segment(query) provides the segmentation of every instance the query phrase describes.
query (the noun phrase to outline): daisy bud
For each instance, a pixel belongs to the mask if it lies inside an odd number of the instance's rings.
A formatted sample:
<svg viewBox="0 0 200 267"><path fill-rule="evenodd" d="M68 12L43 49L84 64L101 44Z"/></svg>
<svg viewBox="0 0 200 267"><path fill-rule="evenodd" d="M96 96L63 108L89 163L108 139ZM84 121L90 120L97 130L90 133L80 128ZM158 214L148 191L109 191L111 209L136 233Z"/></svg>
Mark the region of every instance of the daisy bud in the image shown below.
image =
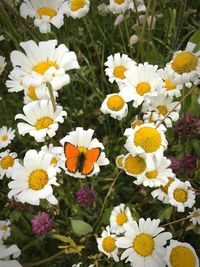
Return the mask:
<svg viewBox="0 0 200 267"><path fill-rule="evenodd" d="M149 30L153 30L155 27L156 21L156 17L155 16L151 17L153 16L149 16L147 19L148 28Z"/></svg>
<svg viewBox="0 0 200 267"><path fill-rule="evenodd" d="M119 14L116 19L114 23L114 26L116 26L120 24L124 19L124 15L123 14Z"/></svg>
<svg viewBox="0 0 200 267"><path fill-rule="evenodd" d="M138 42L138 36L135 34L131 36L129 40L129 42L130 46L132 46Z"/></svg>

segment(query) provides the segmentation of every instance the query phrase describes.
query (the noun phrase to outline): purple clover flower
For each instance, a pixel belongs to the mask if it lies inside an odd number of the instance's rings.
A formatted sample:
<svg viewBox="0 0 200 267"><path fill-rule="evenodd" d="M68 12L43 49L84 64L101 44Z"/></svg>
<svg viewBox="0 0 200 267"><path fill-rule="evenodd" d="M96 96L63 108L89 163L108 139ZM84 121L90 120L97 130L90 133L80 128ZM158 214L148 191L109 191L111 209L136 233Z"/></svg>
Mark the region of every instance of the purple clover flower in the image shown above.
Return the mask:
<svg viewBox="0 0 200 267"><path fill-rule="evenodd" d="M38 214L34 216L33 217L31 221L32 225L32 230L35 234L40 235L42 235L49 231L52 228L53 224L53 220L49 215L48 213L44 212L38 212Z"/></svg>
<svg viewBox="0 0 200 267"><path fill-rule="evenodd" d="M75 193L78 203L83 206L87 208L88 208L92 207L96 200L97 195L96 191L90 188L89 186L85 185L86 186L82 186L79 191Z"/></svg>
<svg viewBox="0 0 200 267"><path fill-rule="evenodd" d="M180 136L182 136L184 134L187 139L191 139L200 136L200 120L196 118L191 115L186 113L187 114L182 115L175 127L175 132Z"/></svg>

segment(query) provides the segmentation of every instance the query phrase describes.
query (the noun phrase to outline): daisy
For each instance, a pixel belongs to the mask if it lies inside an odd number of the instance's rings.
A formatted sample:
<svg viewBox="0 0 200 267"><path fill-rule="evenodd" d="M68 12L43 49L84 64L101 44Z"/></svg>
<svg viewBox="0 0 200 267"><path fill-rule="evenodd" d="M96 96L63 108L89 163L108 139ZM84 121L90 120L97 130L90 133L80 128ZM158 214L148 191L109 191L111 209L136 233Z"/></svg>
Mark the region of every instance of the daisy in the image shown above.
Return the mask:
<svg viewBox="0 0 200 267"><path fill-rule="evenodd" d="M154 167L155 165L155 169L149 171L137 176L137 180L133 182L137 185L143 184L146 188L146 186L153 187L157 187L162 185L162 186L166 185L168 181L168 177L173 176L172 169L168 167L171 165L171 161L165 157L163 157L159 162L155 160Z"/></svg>
<svg viewBox="0 0 200 267"><path fill-rule="evenodd" d="M171 240L170 245L166 247L166 258L167 266L170 267L199 267L199 260L197 255L194 249L189 243L185 243L179 242L175 240Z"/></svg>
<svg viewBox="0 0 200 267"><path fill-rule="evenodd" d="M67 4L65 12L68 17L76 18L80 18L84 16L89 12L90 2L89 0L69 0Z"/></svg>
<svg viewBox="0 0 200 267"><path fill-rule="evenodd" d="M126 224L130 224L133 221L131 213L129 208L124 206L126 205L125 204L121 204L118 206L114 207L113 211L111 212L110 221L110 226L111 232L116 234L117 235L124 233L125 231L124 225Z"/></svg>
<svg viewBox="0 0 200 267"><path fill-rule="evenodd" d="M126 102L133 101L133 105L134 107L138 107L147 97L152 96L156 96L157 94L156 90L157 90L161 87L163 83L157 72L158 65L154 65L156 66L151 65L146 62L144 64L140 64L137 66L132 67L130 71L128 69L125 73L126 78L123 82L123 84L120 84L120 92L126 101Z"/></svg>
<svg viewBox="0 0 200 267"><path fill-rule="evenodd" d="M155 165L153 159L156 158L157 162L161 160L163 156L163 151L167 148L167 144L168 144L164 133L166 129L163 125L159 125L157 128L154 124L150 123L146 123L148 124L143 124L139 126L137 126L133 129L129 128L125 131L124 135L128 137L127 138L125 145L124 145L127 150L131 153L133 157L136 155L138 155L144 158L148 167Z"/></svg>
<svg viewBox="0 0 200 267"><path fill-rule="evenodd" d="M165 246L168 240L172 238L172 234L168 232L163 232L165 228L159 227L160 219L154 219L152 220L149 218L145 221L142 217L137 224L136 220L130 225L127 224L124 226L126 230L124 236L117 239L116 244L118 247L126 249L121 256L121 260L123 260L127 257L126 262L131 262L133 266L147 267L164 267L165 265L163 258L165 254L165 250L164 246Z"/></svg>
<svg viewBox="0 0 200 267"><path fill-rule="evenodd" d="M0 180L3 179L4 175L5 175L9 178L10 178L12 173L13 169L17 163L18 161L18 159L16 159L17 155L16 153L11 153L10 150L6 150L5 152L1 152L0 155Z"/></svg>
<svg viewBox="0 0 200 267"><path fill-rule="evenodd" d="M147 115L145 116L148 117L152 116L152 120L156 122L156 124L159 124L162 120L165 124L167 128L172 127L172 122L176 122L179 118L179 114L181 106L181 105L176 106L180 102L173 102L173 98L171 97L167 97L163 95L159 95L154 97L149 97L148 100L143 103L142 110L143 113ZM174 109L166 118L164 117L173 109Z"/></svg>
<svg viewBox="0 0 200 267"><path fill-rule="evenodd" d="M11 61L14 68L12 75L15 76L17 75L16 68L18 73L19 70L25 74L20 77L21 81L27 85L25 86L31 85L34 77L35 83L39 84L49 82L51 83L53 90L58 90L70 82L70 76L64 72L73 69L78 69L79 65L77 59L76 54L68 49L63 43L57 47L57 40L52 40L39 42L39 46L33 40L25 42L20 43L20 46L25 50L25 54L21 52L16 50L11 53Z"/></svg>
<svg viewBox="0 0 200 267"><path fill-rule="evenodd" d="M171 73L165 68L163 69L159 69L158 72L159 75L162 79L164 83L162 87L159 91L161 92L159 93L165 94L163 95L174 97L172 96L179 97L181 96L181 91L183 87L183 84L181 84L175 83L175 75L172 71Z"/></svg>
<svg viewBox="0 0 200 267"><path fill-rule="evenodd" d="M126 116L128 112L128 106L125 102L123 98L118 94L110 94L108 95L107 95L101 106L100 110L105 114L110 114L110 115L112 118L120 120Z"/></svg>
<svg viewBox="0 0 200 267"><path fill-rule="evenodd" d="M113 13L114 14L124 13L124 12L130 8L131 0L110 0L110 2L108 6L109 11Z"/></svg>
<svg viewBox="0 0 200 267"><path fill-rule="evenodd" d="M134 3L132 2L131 1L130 8L133 12L136 12L135 6L135 2L137 6L137 12L142 12L146 11L146 7L144 1L145 0L136 0Z"/></svg>
<svg viewBox="0 0 200 267"><path fill-rule="evenodd" d="M192 212L189 213L191 217L190 221L191 221L193 225L195 225L199 224L200 226L200 209L197 209L194 207Z"/></svg>
<svg viewBox="0 0 200 267"><path fill-rule="evenodd" d="M182 182L179 180L171 184L168 189L169 201L170 204L176 207L179 212L184 212L185 208L187 207L192 208L195 202L195 192L191 189L191 185L189 181L183 182Z"/></svg>
<svg viewBox="0 0 200 267"><path fill-rule="evenodd" d="M7 128L7 126L2 126L4 127L0 128L0 149L3 148L7 147L11 142L14 138L15 136L14 132L15 134L15 130L12 130L12 128Z"/></svg>
<svg viewBox="0 0 200 267"><path fill-rule="evenodd" d="M147 169L147 167L146 162L144 158L139 156L139 155L132 156L129 152L124 158L122 163L123 163L122 167L126 173L126 174L131 176L136 177L145 173L146 173Z"/></svg>
<svg viewBox="0 0 200 267"><path fill-rule="evenodd" d="M0 244L0 266L5 267L22 267L22 265L16 260L12 260L19 257L21 253L21 250L15 245L11 245L13 246L8 247L5 245L1 243ZM11 259L12 258L14 259Z"/></svg>
<svg viewBox="0 0 200 267"><path fill-rule="evenodd" d="M61 168L60 159L60 158L63 152L63 147L53 146L53 144L49 144L49 146L46 145L40 148L42 149L40 150L44 151L44 152L52 155L51 164L55 167L57 172L60 173L61 171L60 166Z"/></svg>
<svg viewBox="0 0 200 267"><path fill-rule="evenodd" d="M5 58L5 57L0 56L0 76L2 74L4 70L6 65Z"/></svg>
<svg viewBox="0 0 200 267"><path fill-rule="evenodd" d="M56 168L51 164L52 156L53 155L45 153L42 151L38 152L35 150L28 150L25 155L24 160L22 165L18 163L13 170L12 177L13 181L8 184L10 191L7 196L11 199L13 197L18 201L22 203L28 203L32 205L40 205L40 199L44 199L48 200L51 204L56 205L58 202L56 198L54 197L53 192L52 185L60 185L56 181Z"/></svg>
<svg viewBox="0 0 200 267"><path fill-rule="evenodd" d="M99 142L96 138L92 139L93 134L94 130L91 129L85 130L81 127L77 127L76 129L63 138L60 142L64 148L65 153L61 157L62 162L62 166L66 173L71 176L78 178L86 178L84 177L89 176L97 175L100 171L100 166L104 166L109 164L109 160L106 157L105 153L103 152L104 148L103 144Z"/></svg>
<svg viewBox="0 0 200 267"><path fill-rule="evenodd" d="M8 89L8 92L12 93L13 92L19 92L24 90L25 88L25 87L22 80L26 76L26 72L23 71L19 68L17 67L13 70L12 70L8 76L9 80L6 81L6 85Z"/></svg>
<svg viewBox="0 0 200 267"><path fill-rule="evenodd" d="M122 154L117 156L115 161L116 165L119 169L123 169L123 163L125 156L126 155Z"/></svg>
<svg viewBox="0 0 200 267"><path fill-rule="evenodd" d="M171 184L175 181L178 180L175 176L174 174L170 177L168 177L168 179L165 185L162 185L158 188L151 192L151 196L152 194L153 198L156 198L161 201L165 204L168 204L169 202L168 189Z"/></svg>
<svg viewBox="0 0 200 267"><path fill-rule="evenodd" d="M103 231L100 238L97 238L98 248L100 252L102 252L108 256L108 258L112 257L116 263L117 262L119 261L118 253L118 249L116 245L117 237L115 234L111 234L111 231L109 225L108 227L107 225L106 230Z"/></svg>
<svg viewBox="0 0 200 267"><path fill-rule="evenodd" d="M10 235L11 227L10 229L11 222L8 220L4 220L6 221L0 221L0 243L4 240L6 240Z"/></svg>
<svg viewBox="0 0 200 267"><path fill-rule="evenodd" d="M28 104L23 107L23 110L25 115L21 114L17 114L14 119L21 119L25 121L25 123L23 122L18 123L17 125L19 133L20 134L24 136L27 133L34 137L37 142L44 142L46 136L52 137L56 135L56 131L58 130L58 123L63 123L64 119L67 115L66 111L63 111L63 108L60 106L56 106L56 111L53 110L53 107L51 102L47 100L42 100L38 101L35 101Z"/></svg>
<svg viewBox="0 0 200 267"><path fill-rule="evenodd" d="M109 78L109 82L112 83L115 81L118 83L120 83L126 78L125 73L127 71L132 69L132 67L136 65L136 62L134 61L125 54L120 55L120 53L116 53L113 57L112 55L108 57L106 62L104 64L107 68L105 69L105 73Z"/></svg>
<svg viewBox="0 0 200 267"><path fill-rule="evenodd" d="M46 33L51 32L51 24L55 26L55 27L59 29L64 23L64 14L67 4L68 3L64 0L37 0L39 1L31 0L24 0L20 8L20 12L21 16L27 19L28 16L32 18L34 18L34 23L36 27L39 27L39 31L42 33Z"/></svg>
<svg viewBox="0 0 200 267"><path fill-rule="evenodd" d="M178 51L174 54L173 58L166 66L166 70L169 74L170 75L174 75L174 82L182 84L197 80L199 78L200 74L200 49L196 52L194 52L196 46L197 45L193 43L189 41L184 51Z"/></svg>

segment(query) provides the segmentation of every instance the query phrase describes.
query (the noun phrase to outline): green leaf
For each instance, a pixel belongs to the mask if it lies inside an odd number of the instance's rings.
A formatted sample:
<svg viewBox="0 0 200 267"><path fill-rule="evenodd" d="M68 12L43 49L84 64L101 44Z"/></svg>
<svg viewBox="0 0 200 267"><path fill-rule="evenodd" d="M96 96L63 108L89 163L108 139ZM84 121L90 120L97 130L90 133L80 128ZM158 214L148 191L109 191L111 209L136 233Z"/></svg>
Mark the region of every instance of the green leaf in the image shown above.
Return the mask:
<svg viewBox="0 0 200 267"><path fill-rule="evenodd" d="M194 139L190 141L192 142L191 143L193 148L197 154L198 155L200 156L200 140Z"/></svg>
<svg viewBox="0 0 200 267"><path fill-rule="evenodd" d="M69 237L65 237L67 236L57 234L53 234L52 236L53 238L61 241L65 243L67 243L69 239Z"/></svg>
<svg viewBox="0 0 200 267"><path fill-rule="evenodd" d="M93 229L92 226L85 222L80 220L72 219L71 218L71 222L72 228L74 232L77 236L85 235L92 232Z"/></svg>
<svg viewBox="0 0 200 267"><path fill-rule="evenodd" d="M159 212L158 217L161 221L165 220L169 220L170 219L173 212L173 206L169 206L163 209Z"/></svg>
<svg viewBox="0 0 200 267"><path fill-rule="evenodd" d="M195 52L199 50L200 48L200 30L199 30L195 32L192 36L189 41L196 44L196 46L194 50Z"/></svg>

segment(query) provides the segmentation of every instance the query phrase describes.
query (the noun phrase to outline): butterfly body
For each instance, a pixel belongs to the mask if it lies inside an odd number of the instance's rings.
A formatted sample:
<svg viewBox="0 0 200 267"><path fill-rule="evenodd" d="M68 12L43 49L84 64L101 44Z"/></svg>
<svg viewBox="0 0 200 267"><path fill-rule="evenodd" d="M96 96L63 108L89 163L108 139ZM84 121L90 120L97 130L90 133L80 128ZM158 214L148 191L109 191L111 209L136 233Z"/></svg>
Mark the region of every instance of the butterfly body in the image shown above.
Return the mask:
<svg viewBox="0 0 200 267"><path fill-rule="evenodd" d="M68 142L66 142L64 148L65 155L66 159L65 165L67 169L70 173L74 174L78 171L80 174L85 176L90 174L93 172L95 163L98 159L101 153L101 148L97 147L97 148L88 149L80 147L78 147Z"/></svg>

